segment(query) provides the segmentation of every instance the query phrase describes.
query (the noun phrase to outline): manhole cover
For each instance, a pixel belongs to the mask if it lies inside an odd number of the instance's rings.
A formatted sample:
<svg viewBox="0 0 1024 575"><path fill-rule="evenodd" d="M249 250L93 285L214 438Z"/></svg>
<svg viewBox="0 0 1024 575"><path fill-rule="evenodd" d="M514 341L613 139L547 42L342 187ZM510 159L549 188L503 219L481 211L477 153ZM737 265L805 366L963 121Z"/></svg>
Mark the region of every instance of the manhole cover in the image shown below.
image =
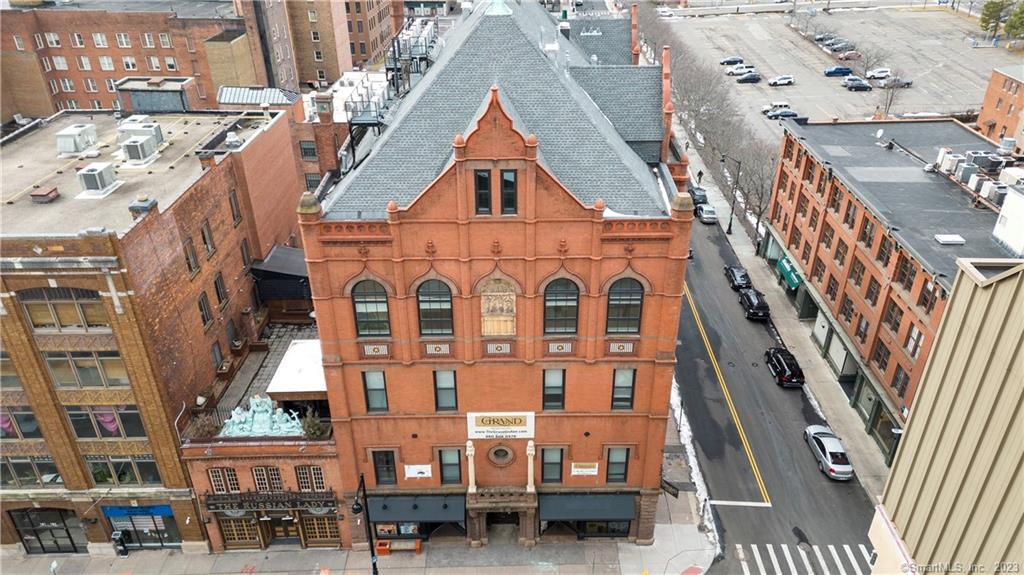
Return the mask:
<svg viewBox="0 0 1024 575"><path fill-rule="evenodd" d="M756 368L757 366L758 368L759 364L758 362L753 362L752 361L751 366Z"/></svg>
<svg viewBox="0 0 1024 575"><path fill-rule="evenodd" d="M734 362L730 361L731 362L727 362L727 365L731 367L735 367L735 366Z"/></svg>

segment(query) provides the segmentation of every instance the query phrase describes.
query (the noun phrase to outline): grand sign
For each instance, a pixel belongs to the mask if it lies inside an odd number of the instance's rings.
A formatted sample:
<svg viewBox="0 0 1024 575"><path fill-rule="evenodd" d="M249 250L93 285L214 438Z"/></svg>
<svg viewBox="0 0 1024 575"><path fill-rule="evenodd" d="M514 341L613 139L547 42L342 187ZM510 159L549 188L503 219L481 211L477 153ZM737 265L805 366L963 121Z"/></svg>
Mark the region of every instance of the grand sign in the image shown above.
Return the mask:
<svg viewBox="0 0 1024 575"><path fill-rule="evenodd" d="M468 439L528 439L534 437L534 412L469 412L467 416Z"/></svg>

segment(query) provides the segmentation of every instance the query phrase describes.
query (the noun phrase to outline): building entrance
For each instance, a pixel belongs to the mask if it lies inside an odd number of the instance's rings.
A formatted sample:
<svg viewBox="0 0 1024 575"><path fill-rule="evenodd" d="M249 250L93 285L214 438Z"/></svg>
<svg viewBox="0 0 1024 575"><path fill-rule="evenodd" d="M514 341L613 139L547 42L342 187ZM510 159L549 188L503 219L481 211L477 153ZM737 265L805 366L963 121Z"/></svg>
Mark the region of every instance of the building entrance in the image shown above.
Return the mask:
<svg viewBox="0 0 1024 575"><path fill-rule="evenodd" d="M33 508L12 510L8 513L28 554L48 553L78 553L85 552L87 548L87 541L79 519L75 515L73 511L63 509Z"/></svg>
<svg viewBox="0 0 1024 575"><path fill-rule="evenodd" d="M298 522L293 517L272 517L268 523L271 537L269 543L296 544L300 542L300 538L298 526Z"/></svg>

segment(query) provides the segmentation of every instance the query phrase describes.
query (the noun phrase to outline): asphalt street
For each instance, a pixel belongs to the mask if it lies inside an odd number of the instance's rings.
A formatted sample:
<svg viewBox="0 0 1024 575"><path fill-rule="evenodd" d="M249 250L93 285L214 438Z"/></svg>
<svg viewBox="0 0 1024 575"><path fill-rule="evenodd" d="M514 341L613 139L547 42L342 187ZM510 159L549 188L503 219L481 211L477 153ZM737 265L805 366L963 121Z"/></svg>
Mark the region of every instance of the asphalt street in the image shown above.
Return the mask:
<svg viewBox="0 0 1024 575"><path fill-rule="evenodd" d="M711 573L788 573L787 564L800 566L799 572L853 574L870 572L868 530L874 507L858 481L836 482L823 476L801 435L805 426L823 422L801 390L777 388L763 363L763 351L780 341L771 324L751 322L743 317L736 293L730 290L722 267L738 262L719 225L708 226L695 222L691 241L695 255L687 271L688 301L681 308L677 374L683 406L693 431L699 463L706 479L726 556L711 569ZM755 286L762 290L779 289L774 286Z"/></svg>

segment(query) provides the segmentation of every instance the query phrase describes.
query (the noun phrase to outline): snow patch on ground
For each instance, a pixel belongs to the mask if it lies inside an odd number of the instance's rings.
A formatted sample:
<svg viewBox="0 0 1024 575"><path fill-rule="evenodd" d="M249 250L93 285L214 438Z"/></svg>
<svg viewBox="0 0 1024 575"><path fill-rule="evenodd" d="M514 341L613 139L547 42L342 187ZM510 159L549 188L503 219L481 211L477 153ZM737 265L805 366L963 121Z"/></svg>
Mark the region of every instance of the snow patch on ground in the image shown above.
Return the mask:
<svg viewBox="0 0 1024 575"><path fill-rule="evenodd" d="M691 480L695 487L698 501L700 507L701 521L705 527L704 531L709 541L714 548L716 555L721 555L723 551L709 500L709 493L697 460L692 431L681 405L681 397L679 392L678 383L673 376L673 384L671 390L671 404L679 430L680 440L685 449L687 461L690 469Z"/></svg>
<svg viewBox="0 0 1024 575"><path fill-rule="evenodd" d="M808 400L811 406L817 414L822 420L827 422L827 418L823 412L820 405L808 386L806 385L801 386L805 396Z"/></svg>

